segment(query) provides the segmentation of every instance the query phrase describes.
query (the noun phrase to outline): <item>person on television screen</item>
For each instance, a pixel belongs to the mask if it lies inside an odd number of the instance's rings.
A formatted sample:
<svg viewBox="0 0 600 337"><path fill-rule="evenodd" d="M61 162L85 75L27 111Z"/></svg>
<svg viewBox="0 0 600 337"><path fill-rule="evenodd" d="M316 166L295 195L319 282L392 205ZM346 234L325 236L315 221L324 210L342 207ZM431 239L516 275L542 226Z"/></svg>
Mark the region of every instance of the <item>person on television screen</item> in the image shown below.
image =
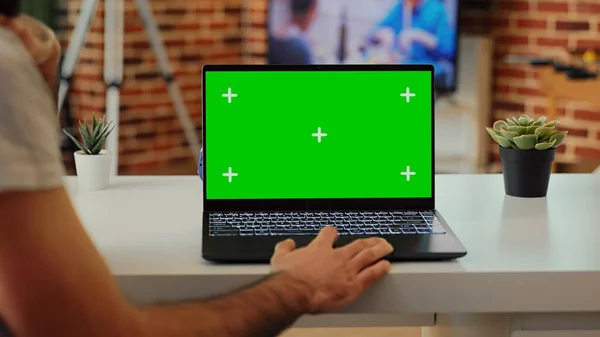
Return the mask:
<svg viewBox="0 0 600 337"><path fill-rule="evenodd" d="M279 31L269 37L270 41L269 46L269 63L274 64L292 64L297 65L313 63L313 54L312 49L306 38L306 32L310 27L314 21L317 13L317 0L290 0L290 6L291 18L290 22Z"/></svg>
<svg viewBox="0 0 600 337"><path fill-rule="evenodd" d="M394 63L426 63L435 65L441 60L451 61L455 58L456 46L456 29L450 25L448 14L443 0L398 0L386 17L379 21L367 38L367 45L375 45L393 51L396 56ZM436 68L436 72L443 70Z"/></svg>

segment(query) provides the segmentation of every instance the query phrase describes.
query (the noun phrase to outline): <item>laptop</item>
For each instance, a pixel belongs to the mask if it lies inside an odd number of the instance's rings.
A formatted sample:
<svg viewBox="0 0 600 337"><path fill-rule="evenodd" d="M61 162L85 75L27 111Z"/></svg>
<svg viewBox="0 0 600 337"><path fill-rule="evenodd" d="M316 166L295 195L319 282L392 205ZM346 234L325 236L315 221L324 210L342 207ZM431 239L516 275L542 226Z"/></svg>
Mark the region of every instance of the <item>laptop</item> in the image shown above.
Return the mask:
<svg viewBox="0 0 600 337"><path fill-rule="evenodd" d="M389 261L418 261L455 259L466 255L466 250L435 206L434 147L434 67L429 65L324 65L290 66L268 65L205 65L203 69L203 198L203 225L202 254L205 260L228 263L261 263L269 261L277 243L291 237L299 247L309 244L324 226L334 226L339 232L338 247L358 239L376 236L386 238L395 248Z"/></svg>

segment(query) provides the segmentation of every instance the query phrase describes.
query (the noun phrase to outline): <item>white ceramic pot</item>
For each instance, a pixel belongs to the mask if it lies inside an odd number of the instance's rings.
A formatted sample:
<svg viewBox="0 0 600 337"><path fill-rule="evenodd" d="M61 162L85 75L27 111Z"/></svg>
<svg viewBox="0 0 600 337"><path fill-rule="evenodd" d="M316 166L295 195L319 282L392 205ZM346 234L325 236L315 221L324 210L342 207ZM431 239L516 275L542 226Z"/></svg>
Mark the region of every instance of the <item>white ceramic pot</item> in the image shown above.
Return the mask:
<svg viewBox="0 0 600 337"><path fill-rule="evenodd" d="M99 155L87 155L80 151L75 152L74 157L78 183L79 188L85 190L101 190L107 188L110 182L110 178L112 165L112 153L106 150L102 150Z"/></svg>

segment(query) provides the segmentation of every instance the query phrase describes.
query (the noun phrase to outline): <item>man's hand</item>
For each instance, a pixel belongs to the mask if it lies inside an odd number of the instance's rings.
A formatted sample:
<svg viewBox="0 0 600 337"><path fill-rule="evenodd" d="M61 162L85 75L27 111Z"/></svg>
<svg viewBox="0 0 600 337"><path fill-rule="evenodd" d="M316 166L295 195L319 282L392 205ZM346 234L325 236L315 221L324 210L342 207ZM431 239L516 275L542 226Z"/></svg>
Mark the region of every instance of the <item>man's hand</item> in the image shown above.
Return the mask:
<svg viewBox="0 0 600 337"><path fill-rule="evenodd" d="M343 308L354 301L370 286L389 272L391 265L387 260L381 260L393 251L392 245L380 238L360 239L340 248L332 248L338 237L337 231L332 227L325 227L309 246L297 250L294 241L288 240L279 243L271 260L271 265L274 272L283 271L306 283L311 290L308 310L310 314L318 314Z"/></svg>
<svg viewBox="0 0 600 337"><path fill-rule="evenodd" d="M437 38L432 34L424 30L420 29L408 29L403 31L399 34L398 38L400 49L404 52L409 51L414 43L418 43L424 46L428 49L431 50L436 48L438 44Z"/></svg>
<svg viewBox="0 0 600 337"><path fill-rule="evenodd" d="M58 66L61 54L61 49L60 44L54 33L40 22L26 15L21 15L15 18L0 18L0 25L5 26L17 35L36 63L42 76L48 84L52 96L56 93L58 81Z"/></svg>

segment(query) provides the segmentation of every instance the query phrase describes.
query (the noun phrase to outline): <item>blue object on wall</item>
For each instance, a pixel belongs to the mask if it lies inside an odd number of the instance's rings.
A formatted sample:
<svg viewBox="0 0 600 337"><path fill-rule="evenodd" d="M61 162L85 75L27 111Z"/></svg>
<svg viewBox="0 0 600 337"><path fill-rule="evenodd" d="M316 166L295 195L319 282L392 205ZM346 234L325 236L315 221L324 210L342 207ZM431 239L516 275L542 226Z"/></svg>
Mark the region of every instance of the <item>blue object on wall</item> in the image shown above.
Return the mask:
<svg viewBox="0 0 600 337"><path fill-rule="evenodd" d="M202 148L199 155L198 166L198 171L197 171L200 178L203 179L203 150Z"/></svg>

